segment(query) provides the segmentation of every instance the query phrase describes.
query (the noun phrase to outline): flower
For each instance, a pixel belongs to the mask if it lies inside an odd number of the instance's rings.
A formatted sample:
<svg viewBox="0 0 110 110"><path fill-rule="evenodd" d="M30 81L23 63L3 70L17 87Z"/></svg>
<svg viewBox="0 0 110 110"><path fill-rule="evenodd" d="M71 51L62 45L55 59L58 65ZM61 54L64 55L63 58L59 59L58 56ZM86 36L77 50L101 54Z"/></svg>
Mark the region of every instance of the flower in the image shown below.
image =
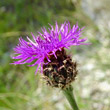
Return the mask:
<svg viewBox="0 0 110 110"><path fill-rule="evenodd" d="M40 28L42 29L42 33L40 32L39 31L37 36L34 36L31 32L34 41L32 41L28 36L27 39L29 41L24 40L23 38L19 38L19 44L14 48L15 54L16 55L11 57L14 59L17 59L17 61L15 61L11 64L19 64L31 63L33 64L27 66L33 66L38 65L35 73L37 73L39 67L41 66L41 72L43 72L43 65L48 65L48 63L52 62L50 56L55 57L56 60L58 56L57 57L56 52L58 52L62 51L63 48L68 48L73 45L75 46L80 45L86 45L89 43L83 43L87 40L86 38L80 39L83 28L80 29L78 26L78 24L74 25L73 25L72 29L69 22L64 22L64 24L61 24L60 28L57 23L56 21L55 28L53 28L53 26L49 24L50 26L50 28L48 28L48 32L45 28Z"/></svg>

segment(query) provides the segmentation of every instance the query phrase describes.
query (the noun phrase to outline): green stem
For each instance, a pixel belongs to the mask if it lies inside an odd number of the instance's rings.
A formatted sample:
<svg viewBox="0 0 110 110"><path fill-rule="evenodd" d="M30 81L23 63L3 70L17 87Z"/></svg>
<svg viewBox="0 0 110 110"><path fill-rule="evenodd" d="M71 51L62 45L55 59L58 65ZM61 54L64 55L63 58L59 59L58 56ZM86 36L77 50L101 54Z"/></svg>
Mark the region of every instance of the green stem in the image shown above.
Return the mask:
<svg viewBox="0 0 110 110"><path fill-rule="evenodd" d="M73 93L73 88L71 86L62 90L63 92L70 104L73 109L74 110L79 110L79 109L75 100Z"/></svg>

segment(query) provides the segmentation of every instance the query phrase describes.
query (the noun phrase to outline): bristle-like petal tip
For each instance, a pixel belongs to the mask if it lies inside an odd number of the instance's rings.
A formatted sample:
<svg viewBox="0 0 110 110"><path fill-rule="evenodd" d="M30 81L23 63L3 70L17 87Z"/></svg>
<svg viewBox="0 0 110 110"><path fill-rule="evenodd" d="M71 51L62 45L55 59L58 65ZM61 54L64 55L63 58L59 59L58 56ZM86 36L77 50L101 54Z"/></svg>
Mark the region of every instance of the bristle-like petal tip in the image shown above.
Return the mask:
<svg viewBox="0 0 110 110"><path fill-rule="evenodd" d="M88 45L88 43L83 43L87 40L86 38L80 39L80 38L82 31L83 27L81 30L78 26L78 23L75 24L77 25L73 25L72 29L69 22L64 22L64 24L60 24L62 25L59 27L57 21L55 24L55 28L50 24L49 23L50 27L48 32L45 28L46 27L41 28L42 32L41 34L39 31L37 37L34 36L32 32L31 33L34 40L31 40L28 36L27 39L29 41L24 40L21 36L19 39L19 43L14 49L15 53L16 53L14 57L11 58L14 59L18 59L18 61L16 61L13 63L10 64L21 64L30 63L34 61L34 60L38 60L36 62L27 66L33 66L38 65L38 69L39 67L39 65L43 65L45 63L44 60L46 58L48 62L53 62L49 59L49 55L54 55L54 56L57 60L57 57L54 51L60 50L61 52L61 48L69 48L71 46L76 45ZM38 70L37 68L36 72L36 74ZM42 38L43 36L43 40ZM36 56L38 57L35 57Z"/></svg>

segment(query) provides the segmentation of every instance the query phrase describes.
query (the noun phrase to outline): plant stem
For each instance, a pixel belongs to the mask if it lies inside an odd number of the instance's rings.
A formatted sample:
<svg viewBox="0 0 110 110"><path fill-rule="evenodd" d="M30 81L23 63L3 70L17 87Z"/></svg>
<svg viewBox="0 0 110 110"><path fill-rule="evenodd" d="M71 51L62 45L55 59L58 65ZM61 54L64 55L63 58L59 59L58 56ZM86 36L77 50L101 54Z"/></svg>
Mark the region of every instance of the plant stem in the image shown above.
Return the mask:
<svg viewBox="0 0 110 110"><path fill-rule="evenodd" d="M79 109L75 100L73 93L73 88L71 86L62 90L64 95L65 95L73 110L79 110Z"/></svg>

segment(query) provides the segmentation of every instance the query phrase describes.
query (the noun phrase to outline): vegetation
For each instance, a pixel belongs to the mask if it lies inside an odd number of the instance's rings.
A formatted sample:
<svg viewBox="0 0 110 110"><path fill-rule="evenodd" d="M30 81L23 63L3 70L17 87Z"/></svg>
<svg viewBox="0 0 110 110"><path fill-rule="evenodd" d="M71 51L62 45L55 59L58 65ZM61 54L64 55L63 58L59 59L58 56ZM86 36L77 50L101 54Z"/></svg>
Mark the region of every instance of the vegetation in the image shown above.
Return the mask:
<svg viewBox="0 0 110 110"><path fill-rule="evenodd" d="M107 102L110 98L105 95L109 95L109 93L102 90L95 85L96 83L101 84L106 80L106 81L110 82L106 75L110 76L109 72L110 62L110 56L108 55L108 51L110 47L108 41L110 34L108 31L103 35L101 32L101 38L98 37L98 34L100 34L100 30L98 26L82 11L81 5L81 0L54 0L56 1L50 0L15 0L17 1L9 0L5 0L0 2L0 110L68 110L70 109L69 105L65 99L62 95L61 91L57 90L47 86L42 79L42 75L40 73L35 76L34 73L37 67L28 67L25 65L17 65L15 66L10 64L12 61L11 56L13 52L13 48L18 42L18 38L21 36L25 38L27 35L31 37L30 33L32 32L37 36L37 31L41 31L41 27L44 26L47 28L49 27L48 23L54 24L56 20L60 24L66 20L71 22L71 25L76 23L77 21L80 27L86 26L83 36L88 37L88 41L93 44L89 46L72 47L70 51L69 49L67 53L71 53L73 56L73 60L77 60L79 63L79 74L77 80L73 83L79 106L81 110L99 110L99 106L102 107L100 110L109 110L110 106L110 102L106 103L105 103L103 99L106 99ZM102 94L104 95L101 98L100 95ZM101 78L100 74L104 75ZM85 95L82 96L83 92ZM103 51L100 49L102 47ZM96 72L99 71L99 74ZM105 41L102 39L106 39ZM97 78L97 74L99 77Z"/></svg>

